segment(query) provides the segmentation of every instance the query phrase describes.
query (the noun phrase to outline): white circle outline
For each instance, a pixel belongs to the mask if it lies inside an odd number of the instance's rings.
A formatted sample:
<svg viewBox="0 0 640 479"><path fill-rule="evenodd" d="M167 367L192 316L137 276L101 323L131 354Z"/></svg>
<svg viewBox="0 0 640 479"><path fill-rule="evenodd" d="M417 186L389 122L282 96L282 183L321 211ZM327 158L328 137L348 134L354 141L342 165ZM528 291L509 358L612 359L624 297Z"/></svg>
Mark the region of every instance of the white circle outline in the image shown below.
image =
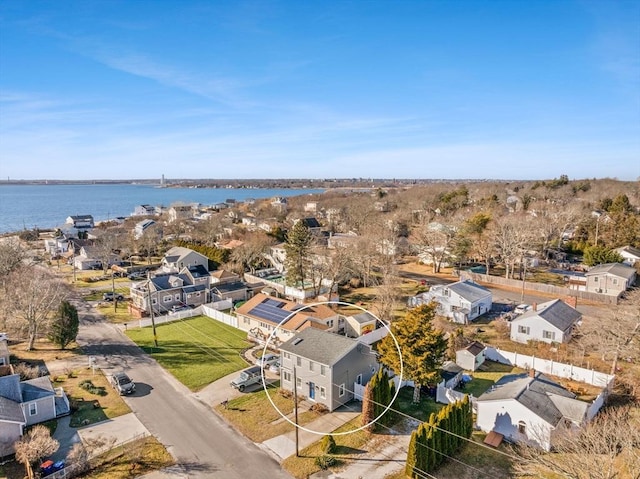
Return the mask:
<svg viewBox="0 0 640 479"><path fill-rule="evenodd" d="M303 305L303 307L292 312L282 320L278 324L270 334L265 343L262 354L264 357L267 353L267 347L277 332L278 328L293 316L313 306L335 304L349 306L353 306L371 315L387 329L391 335L399 355L400 365L399 386L403 382L403 362L401 350L398 341L388 325L381 320L374 314L358 305L351 303L339 301L325 301L313 303ZM275 404L271 398L267 388L264 372L264 368L261 368L261 376L263 388L267 397L273 408L277 411L280 416L295 427L310 433L318 435L325 435L330 434L333 436L339 436L351 434L367 428L385 415L395 401L399 394L401 388L397 387L393 398L380 415L368 423L354 430L336 433L337 432L319 432L295 423L283 414ZM297 385L292 386L297 388Z"/></svg>

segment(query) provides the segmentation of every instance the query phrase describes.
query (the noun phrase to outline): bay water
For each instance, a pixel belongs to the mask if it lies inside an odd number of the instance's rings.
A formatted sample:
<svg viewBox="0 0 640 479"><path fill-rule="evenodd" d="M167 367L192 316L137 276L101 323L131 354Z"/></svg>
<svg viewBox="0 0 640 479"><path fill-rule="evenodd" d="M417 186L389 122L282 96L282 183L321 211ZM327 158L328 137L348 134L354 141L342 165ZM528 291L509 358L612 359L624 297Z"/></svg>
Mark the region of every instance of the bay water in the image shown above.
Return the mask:
<svg viewBox="0 0 640 479"><path fill-rule="evenodd" d="M21 185L0 185L0 233L16 232L25 229L39 228L44 229L54 228L63 224L68 216L90 214L96 222L111 219L130 216L138 205L147 204L153 206L163 205L167 207L175 203L197 203L208 205L224 202L228 199L243 201L249 198L258 199L277 197L288 197L321 193L323 189L269 189L247 188L163 188L153 185L131 184L87 184Z"/></svg>

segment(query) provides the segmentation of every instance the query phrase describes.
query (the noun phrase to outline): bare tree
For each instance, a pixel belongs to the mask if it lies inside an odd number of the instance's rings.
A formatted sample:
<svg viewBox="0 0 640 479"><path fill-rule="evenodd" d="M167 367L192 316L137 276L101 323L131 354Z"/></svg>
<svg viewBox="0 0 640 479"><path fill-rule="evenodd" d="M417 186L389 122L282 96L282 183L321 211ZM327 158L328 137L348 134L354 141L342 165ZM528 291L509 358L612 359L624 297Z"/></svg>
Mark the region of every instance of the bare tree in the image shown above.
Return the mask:
<svg viewBox="0 0 640 479"><path fill-rule="evenodd" d="M274 243L273 239L264 234L260 233L249 236L245 240L244 244L233 249L230 256L231 263L238 265L235 269L243 273L248 270L253 274L255 270L264 264L266 260L265 255L268 251L269 247Z"/></svg>
<svg viewBox="0 0 640 479"><path fill-rule="evenodd" d="M12 238L0 240L0 278L5 278L13 271L21 267L26 256L25 251L17 239Z"/></svg>
<svg viewBox="0 0 640 479"><path fill-rule="evenodd" d="M415 246L419 253L427 256L431 258L433 271L435 273L439 273L443 262L451 255L451 251L458 229L451 221L444 221L432 222L420 227L416 232L414 236Z"/></svg>
<svg viewBox="0 0 640 479"><path fill-rule="evenodd" d="M520 445L516 447L516 453L522 459L514 464L514 471L524 477L546 477L549 473L572 479L589 479L638 478L640 474L640 421L636 412L629 406L607 408L580 429L562 428L555 431L553 443L553 452L549 453L532 446Z"/></svg>
<svg viewBox="0 0 640 479"><path fill-rule="evenodd" d="M8 279L12 294L7 297L7 308L12 315L13 327L27 335L28 341L28 350L32 350L36 339L41 334L47 334L51 316L55 312L62 301L68 297L68 290L65 284L45 269L35 266L31 266L13 272Z"/></svg>
<svg viewBox="0 0 640 479"><path fill-rule="evenodd" d="M510 216L502 218L496 219L494 224L493 233L493 238L496 251L499 255L505 267L505 278L512 278L516 263L524 257L525 251L530 244L531 238L531 232L529 226L529 216Z"/></svg>
<svg viewBox="0 0 640 479"><path fill-rule="evenodd" d="M37 463L45 457L50 455L58 450L59 444L57 440L51 438L49 429L42 425L36 425L31 429L19 440L15 443L16 459L25 466L29 479L34 479L33 465Z"/></svg>

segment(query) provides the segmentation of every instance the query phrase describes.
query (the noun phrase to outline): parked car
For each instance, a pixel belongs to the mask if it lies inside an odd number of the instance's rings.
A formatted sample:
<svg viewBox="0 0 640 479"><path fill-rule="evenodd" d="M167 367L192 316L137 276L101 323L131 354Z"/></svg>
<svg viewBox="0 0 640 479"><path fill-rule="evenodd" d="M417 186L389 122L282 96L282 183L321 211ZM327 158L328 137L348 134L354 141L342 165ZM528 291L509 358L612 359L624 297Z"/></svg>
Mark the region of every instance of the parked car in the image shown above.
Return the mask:
<svg viewBox="0 0 640 479"><path fill-rule="evenodd" d="M514 309L514 313L517 314L523 314L528 311L532 309L532 306L528 304L520 304Z"/></svg>
<svg viewBox="0 0 640 479"><path fill-rule="evenodd" d="M278 361L268 366L269 371L273 373L278 374L280 373L280 362Z"/></svg>
<svg viewBox="0 0 640 479"><path fill-rule="evenodd" d="M127 278L131 280L139 280L146 279L147 277L146 273L144 272L133 272L128 275Z"/></svg>
<svg viewBox="0 0 640 479"><path fill-rule="evenodd" d="M135 392L135 383L125 372L121 371L116 373L112 375L111 379L111 383L114 388L118 391L120 395L129 394Z"/></svg>
<svg viewBox="0 0 640 479"><path fill-rule="evenodd" d="M263 368L267 368L273 364L279 361L279 356L274 354L267 354L256 360L256 365L261 367Z"/></svg>
<svg viewBox="0 0 640 479"><path fill-rule="evenodd" d="M113 301L115 297L116 301L122 301L124 300L124 296L122 294L118 293L109 292L105 292L104 294L103 292L103 300L106 301Z"/></svg>
<svg viewBox="0 0 640 479"><path fill-rule="evenodd" d="M261 366L253 366L242 371L239 376L231 381L230 385L235 388L242 392L249 386L259 383L261 380Z"/></svg>

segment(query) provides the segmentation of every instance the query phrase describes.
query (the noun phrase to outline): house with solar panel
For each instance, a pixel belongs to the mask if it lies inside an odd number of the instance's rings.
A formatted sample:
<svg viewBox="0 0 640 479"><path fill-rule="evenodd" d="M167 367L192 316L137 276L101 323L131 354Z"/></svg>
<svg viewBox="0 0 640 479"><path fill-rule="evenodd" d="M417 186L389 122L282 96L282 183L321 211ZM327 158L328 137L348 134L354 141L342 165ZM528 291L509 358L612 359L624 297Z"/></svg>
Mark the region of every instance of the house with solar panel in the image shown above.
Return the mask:
<svg viewBox="0 0 640 479"><path fill-rule="evenodd" d="M344 329L344 319L329 307L323 304L317 305L306 305L267 295L260 292L237 309L238 327L242 330L247 332L249 340L263 344L271 337L269 344L269 348L276 349L284 342L292 338L295 334L308 328L320 329L336 333L340 328Z"/></svg>
<svg viewBox="0 0 640 479"><path fill-rule="evenodd" d="M492 294L490 290L469 280L464 280L446 285L435 285L431 287L429 291L413 297L409 299L408 306L414 307L434 301L438 304L437 311L438 314L449 318L454 322L462 324L467 324L472 321L491 310L492 304Z"/></svg>
<svg viewBox="0 0 640 479"><path fill-rule="evenodd" d="M577 399L576 395L543 374L532 369L529 373L505 375L476 400L477 413L476 420L478 428L497 438L499 442L503 439L513 442L524 442L537 445L548 452L552 447L554 434L565 428L574 429L583 425L587 419L594 416L598 409L590 410L590 404Z"/></svg>
<svg viewBox="0 0 640 479"><path fill-rule="evenodd" d="M365 385L378 370L380 366L377 361L377 356L370 346L357 340L323 330L311 327L301 331L280 346L280 388L291 391L296 390L299 397L304 396L310 401L322 404L332 411L354 399L355 385Z"/></svg>

